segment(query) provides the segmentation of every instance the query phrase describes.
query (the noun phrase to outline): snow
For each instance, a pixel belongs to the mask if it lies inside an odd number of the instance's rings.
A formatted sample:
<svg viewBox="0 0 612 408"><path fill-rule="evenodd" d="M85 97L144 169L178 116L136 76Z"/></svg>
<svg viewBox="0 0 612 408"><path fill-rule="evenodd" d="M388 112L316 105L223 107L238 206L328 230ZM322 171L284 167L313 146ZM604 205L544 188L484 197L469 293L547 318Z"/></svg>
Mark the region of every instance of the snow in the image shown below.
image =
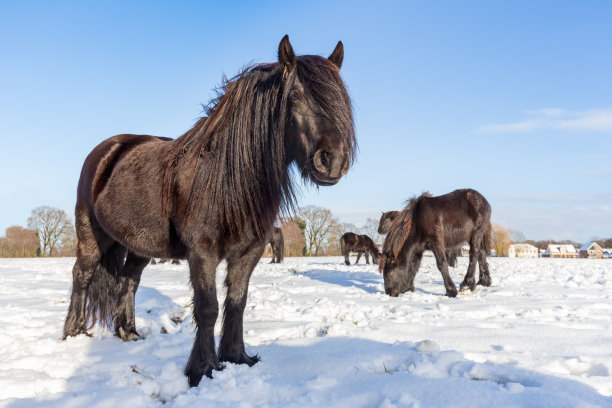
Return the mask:
<svg viewBox="0 0 612 408"><path fill-rule="evenodd" d="M191 390L182 372L191 348L194 333L191 317L191 293L186 265L153 265L146 268L136 300L137 328L146 339L124 343L104 329L94 330L94 335L60 340L71 284L72 259L0 259L0 407L48 407L178 407L201 406L230 407L547 407L612 407L612 261L592 259L489 259L493 286L460 294L455 300L445 297L441 277L432 258L425 258L415 282L416 291L393 299L384 294L382 279L373 265L344 265L342 257L327 258L287 258L283 264L268 264L269 259L262 259L252 277L244 324L247 353L260 355L261 361L253 367L230 365ZM468 261L460 257L458 268L450 270L456 284L460 283ZM218 267L218 287L222 298L225 266Z"/></svg>

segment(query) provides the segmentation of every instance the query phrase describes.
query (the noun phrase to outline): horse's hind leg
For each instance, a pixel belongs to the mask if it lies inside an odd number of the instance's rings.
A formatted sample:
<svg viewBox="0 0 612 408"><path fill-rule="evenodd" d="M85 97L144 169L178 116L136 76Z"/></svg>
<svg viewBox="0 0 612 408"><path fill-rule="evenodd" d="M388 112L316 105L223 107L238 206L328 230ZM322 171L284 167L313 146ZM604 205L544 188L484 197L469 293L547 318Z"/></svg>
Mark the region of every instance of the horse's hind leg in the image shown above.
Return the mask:
<svg viewBox="0 0 612 408"><path fill-rule="evenodd" d="M360 250L358 253L357 251L357 258L355 264L358 264L361 257L362 253Z"/></svg>
<svg viewBox="0 0 612 408"><path fill-rule="evenodd" d="M345 251L343 254L343 255L345 259L345 263L346 265L350 265L349 256L350 252L349 251Z"/></svg>
<svg viewBox="0 0 612 408"><path fill-rule="evenodd" d="M65 339L69 336L76 336L80 334L87 334L88 324L88 319L86 311L86 304L89 287L92 281L94 274L99 267L102 254L112 245L112 241L104 239L103 235L90 218L89 209L87 205L81 205L77 207L75 221L76 231L78 239L77 250L77 258L72 271L73 279L73 283L70 303L64 325L62 338Z"/></svg>
<svg viewBox="0 0 612 408"><path fill-rule="evenodd" d="M251 275L265 247L255 242L244 255L236 259L228 259L228 269L225 281L227 289L227 293L224 305L223 316L223 326L222 335L219 346L219 360L240 364L246 364L251 366L259 361L258 356L250 356L246 354L243 337L243 315L247 300L248 286Z"/></svg>
<svg viewBox="0 0 612 408"><path fill-rule="evenodd" d="M480 249L478 253L479 276L479 280L477 285L481 285L487 287L491 286L491 279L488 266L487 259L487 250L484 241L486 239L489 237L484 237L483 242Z"/></svg>
<svg viewBox="0 0 612 408"><path fill-rule="evenodd" d="M370 265L368 264L370 264L369 257L369 252L367 249L364 253L365 258L366 262L366 264Z"/></svg>
<svg viewBox="0 0 612 408"><path fill-rule="evenodd" d="M460 290L462 290L466 287L473 291L474 291L476 287L475 274L476 265L481 244L481 238L476 233L470 240L469 262L467 272L465 276L463 281L460 286Z"/></svg>
<svg viewBox="0 0 612 408"><path fill-rule="evenodd" d="M125 263L118 276L118 285L117 302L113 314L113 324L116 335L124 341L136 340L142 337L136 332L135 321L135 296L140 280L141 275L143 270L149 262L150 258L137 255L129 251Z"/></svg>

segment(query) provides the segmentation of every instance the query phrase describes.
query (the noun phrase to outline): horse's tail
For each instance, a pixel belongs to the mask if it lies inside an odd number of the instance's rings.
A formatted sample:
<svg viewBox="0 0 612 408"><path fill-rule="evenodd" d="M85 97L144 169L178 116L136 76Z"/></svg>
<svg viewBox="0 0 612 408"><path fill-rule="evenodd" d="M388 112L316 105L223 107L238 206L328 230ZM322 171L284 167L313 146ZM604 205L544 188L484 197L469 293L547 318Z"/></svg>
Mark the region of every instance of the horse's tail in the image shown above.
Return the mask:
<svg viewBox="0 0 612 408"><path fill-rule="evenodd" d="M93 276L87 292L85 320L91 322L89 330L98 322L105 327L110 328L112 324L112 318L113 310L116 304L117 290L118 283L117 278L120 271L124 263L126 252L125 248L118 244L114 244L108 251L103 254L97 266L95 267Z"/></svg>
<svg viewBox="0 0 612 408"><path fill-rule="evenodd" d="M345 255L346 251L345 253L346 248L345 235L343 235L340 240L340 244L341 252L342 255Z"/></svg>

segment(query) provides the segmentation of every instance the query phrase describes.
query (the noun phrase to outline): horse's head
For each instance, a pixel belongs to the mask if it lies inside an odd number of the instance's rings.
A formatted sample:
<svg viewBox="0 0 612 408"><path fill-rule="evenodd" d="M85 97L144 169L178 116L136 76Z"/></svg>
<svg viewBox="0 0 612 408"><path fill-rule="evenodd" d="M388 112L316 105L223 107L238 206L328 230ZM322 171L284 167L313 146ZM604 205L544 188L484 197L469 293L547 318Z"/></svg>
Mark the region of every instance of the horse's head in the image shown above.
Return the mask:
<svg viewBox="0 0 612 408"><path fill-rule="evenodd" d="M379 271L382 272L383 276L385 292L388 296L396 297L405 292L413 288L409 288L408 277L408 270L405 257L402 256L396 257L393 252L382 253L379 265Z"/></svg>
<svg viewBox="0 0 612 408"><path fill-rule="evenodd" d="M336 184L348 170L354 158L356 147L356 143L350 98L339 73L343 58L343 46L340 41L331 55L327 58L310 55L296 57L287 35L279 43L279 63L284 83L283 94L286 99L286 125L285 144L289 154L288 158L297 163L303 177L319 185L326 186Z"/></svg>
<svg viewBox="0 0 612 408"><path fill-rule="evenodd" d="M387 234L388 231L394 219L398 216L400 212L398 211L387 211L389 212L384 212L381 216L379 223L378 232L378 234L382 235Z"/></svg>
<svg viewBox="0 0 612 408"><path fill-rule="evenodd" d="M383 221L387 220L390 225L386 227L385 233L387 233L383 246L382 254L379 266L379 270L383 275L384 281L385 293L394 297L409 290L413 290L412 283L408 276L417 272L408 270L414 266L414 262L410 262L414 251L413 245L406 242L410 239L413 223L412 210L411 201L408 205L402 212L396 211L391 211L383 214L379 225L383 225Z"/></svg>

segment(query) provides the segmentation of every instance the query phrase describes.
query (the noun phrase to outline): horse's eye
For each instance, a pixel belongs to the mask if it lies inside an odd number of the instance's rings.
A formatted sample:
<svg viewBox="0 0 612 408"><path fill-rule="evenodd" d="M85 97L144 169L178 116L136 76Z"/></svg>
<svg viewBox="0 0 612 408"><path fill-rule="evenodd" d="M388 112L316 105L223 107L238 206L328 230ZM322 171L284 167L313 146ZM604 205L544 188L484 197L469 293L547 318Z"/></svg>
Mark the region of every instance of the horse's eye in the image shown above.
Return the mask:
<svg viewBox="0 0 612 408"><path fill-rule="evenodd" d="M294 90L289 93L289 99L294 102L300 100L300 94L299 92Z"/></svg>

